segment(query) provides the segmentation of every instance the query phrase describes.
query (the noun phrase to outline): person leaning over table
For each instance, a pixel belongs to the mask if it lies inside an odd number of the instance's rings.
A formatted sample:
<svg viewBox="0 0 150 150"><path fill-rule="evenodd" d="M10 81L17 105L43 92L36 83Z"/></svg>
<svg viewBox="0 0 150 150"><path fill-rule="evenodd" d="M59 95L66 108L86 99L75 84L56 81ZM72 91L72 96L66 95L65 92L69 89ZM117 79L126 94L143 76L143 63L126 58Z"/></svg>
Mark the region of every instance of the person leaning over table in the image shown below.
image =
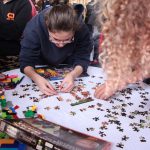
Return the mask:
<svg viewBox="0 0 150 150"><path fill-rule="evenodd" d="M47 9L41 12L28 23L24 31L23 36L21 43L20 62L21 72L23 72L34 81L43 93L49 95L57 94L57 93L50 83L45 79L36 73L34 69L35 65L44 64L55 66L65 62L71 65L75 68L69 73L67 75L64 79L60 87L62 87L61 92L67 92L71 91L74 85L74 79L79 76L82 72L86 72L88 67L89 63L90 54L92 50L93 44L92 40L90 38L90 34L88 29L85 24L78 23L73 8L67 5L57 5Z"/></svg>
<svg viewBox="0 0 150 150"><path fill-rule="evenodd" d="M95 98L107 99L117 92L119 90L121 90L127 86L127 84L134 83L150 77L150 1L148 0L98 0L98 5L102 7L98 9L102 11L99 15L99 21L102 21L102 17L105 18L102 28L102 32L104 36L104 39L102 43L102 47L103 51L100 57L102 61L103 67L107 75L107 78L104 84L98 87L95 92Z"/></svg>

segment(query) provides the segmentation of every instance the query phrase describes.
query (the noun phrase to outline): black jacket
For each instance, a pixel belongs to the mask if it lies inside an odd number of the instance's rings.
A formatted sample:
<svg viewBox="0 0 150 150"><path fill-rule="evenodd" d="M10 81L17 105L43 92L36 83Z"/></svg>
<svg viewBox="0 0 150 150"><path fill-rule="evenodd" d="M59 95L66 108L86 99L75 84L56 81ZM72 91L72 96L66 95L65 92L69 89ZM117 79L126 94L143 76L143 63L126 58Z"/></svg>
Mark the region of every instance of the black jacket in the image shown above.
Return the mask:
<svg viewBox="0 0 150 150"><path fill-rule="evenodd" d="M23 34L23 38L21 42L21 43L20 64L22 73L26 66L30 66L35 67L35 65L44 64L54 66L56 66L64 62L73 66L80 65L84 68L85 72L89 64L90 53L91 53L93 45L92 41L90 38L90 34L88 29L86 25L84 23L81 27L80 30L76 32L74 38L74 42L69 44L66 44L64 47L60 48L50 41L49 42L49 37L48 30L45 23L44 16L45 12L49 10L50 8L44 11L43 11L31 20L27 25L25 29Z"/></svg>
<svg viewBox="0 0 150 150"><path fill-rule="evenodd" d="M20 42L21 36L27 22L31 19L32 15L32 8L30 3L29 0L11 0L5 4L3 4L2 0L0 3L0 55L15 55L19 54L20 48Z"/></svg>

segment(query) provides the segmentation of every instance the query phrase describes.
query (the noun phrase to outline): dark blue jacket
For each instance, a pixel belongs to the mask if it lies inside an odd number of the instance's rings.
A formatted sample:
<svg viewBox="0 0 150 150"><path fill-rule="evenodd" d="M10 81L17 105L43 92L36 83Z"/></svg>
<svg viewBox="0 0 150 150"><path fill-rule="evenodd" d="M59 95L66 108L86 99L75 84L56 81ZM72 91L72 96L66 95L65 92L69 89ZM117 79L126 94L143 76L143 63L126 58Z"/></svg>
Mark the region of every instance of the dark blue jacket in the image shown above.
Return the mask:
<svg viewBox="0 0 150 150"><path fill-rule="evenodd" d="M22 34L26 24L32 17L32 8L30 3L29 0L10 0L5 4L3 4L2 0L0 2L0 55L5 55L3 56L12 55L18 55L20 51L20 42Z"/></svg>
<svg viewBox="0 0 150 150"><path fill-rule="evenodd" d="M56 66L64 62L73 66L80 65L83 67L83 68L85 72L87 68L89 64L89 62L90 54L92 50L93 44L92 40L90 38L90 34L88 29L86 25L84 23L80 28L75 34L73 43L66 44L64 47L60 48L50 41L49 42L49 37L48 30L45 23L44 16L45 12L49 10L47 8L47 10L40 13L31 20L27 25L25 29L23 34L23 38L21 42L20 63L21 70L23 73L25 66L30 66L35 67L35 65L39 65L44 64L52 66Z"/></svg>

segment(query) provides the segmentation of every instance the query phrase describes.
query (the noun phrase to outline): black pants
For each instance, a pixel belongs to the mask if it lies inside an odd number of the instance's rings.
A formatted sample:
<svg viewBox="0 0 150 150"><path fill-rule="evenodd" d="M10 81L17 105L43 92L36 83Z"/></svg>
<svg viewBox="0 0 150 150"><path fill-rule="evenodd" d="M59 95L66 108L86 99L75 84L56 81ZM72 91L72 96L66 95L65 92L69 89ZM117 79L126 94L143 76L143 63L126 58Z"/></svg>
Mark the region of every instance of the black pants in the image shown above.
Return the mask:
<svg viewBox="0 0 150 150"><path fill-rule="evenodd" d="M21 46L20 45L20 41L15 41L11 40L7 41L9 40L4 40L0 39L0 56L14 56L19 55L20 50Z"/></svg>

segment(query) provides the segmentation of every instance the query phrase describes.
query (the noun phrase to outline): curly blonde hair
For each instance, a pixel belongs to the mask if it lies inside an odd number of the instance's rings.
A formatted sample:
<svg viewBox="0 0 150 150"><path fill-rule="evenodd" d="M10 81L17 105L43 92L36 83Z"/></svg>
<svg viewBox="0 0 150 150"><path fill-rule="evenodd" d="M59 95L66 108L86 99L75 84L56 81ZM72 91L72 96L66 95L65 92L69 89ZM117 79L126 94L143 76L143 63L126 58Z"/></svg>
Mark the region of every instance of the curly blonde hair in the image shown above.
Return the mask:
<svg viewBox="0 0 150 150"><path fill-rule="evenodd" d="M121 84L125 84L138 81L136 80L141 80L149 76L150 78L150 0L97 0L99 8L99 12L98 19L102 25L102 32L104 36L104 40L102 44L103 52L101 55L102 56L102 66L106 72L108 81L113 81L113 85L110 85L114 88L117 87Z"/></svg>

